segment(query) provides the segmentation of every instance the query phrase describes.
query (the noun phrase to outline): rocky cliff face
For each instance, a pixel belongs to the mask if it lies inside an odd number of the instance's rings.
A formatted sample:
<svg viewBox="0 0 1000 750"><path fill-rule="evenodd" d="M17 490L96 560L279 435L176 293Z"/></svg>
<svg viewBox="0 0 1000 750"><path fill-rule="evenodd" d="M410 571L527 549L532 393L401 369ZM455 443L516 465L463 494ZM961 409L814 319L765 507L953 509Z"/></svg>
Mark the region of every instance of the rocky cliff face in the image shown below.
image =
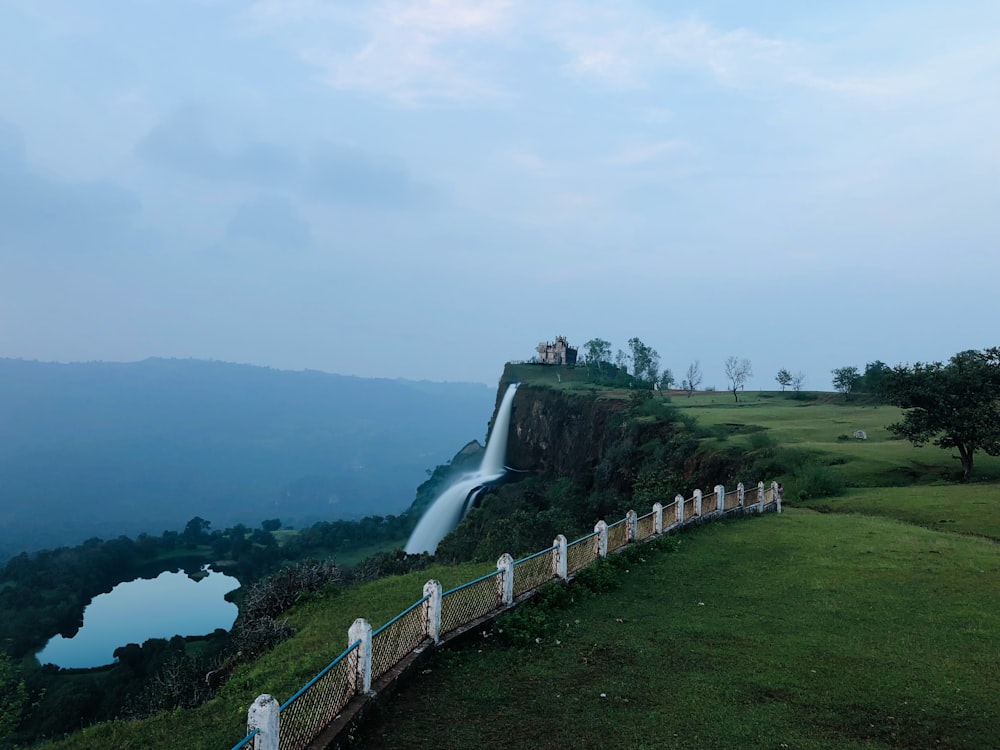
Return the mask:
<svg viewBox="0 0 1000 750"><path fill-rule="evenodd" d="M623 401L602 400L586 395L569 394L554 389L524 384L519 387L514 400L505 462L512 469L534 473L543 477L578 476L590 474L605 455L607 449L618 437L619 426L616 416L624 407ZM498 403L505 389L502 385L498 394Z"/></svg>

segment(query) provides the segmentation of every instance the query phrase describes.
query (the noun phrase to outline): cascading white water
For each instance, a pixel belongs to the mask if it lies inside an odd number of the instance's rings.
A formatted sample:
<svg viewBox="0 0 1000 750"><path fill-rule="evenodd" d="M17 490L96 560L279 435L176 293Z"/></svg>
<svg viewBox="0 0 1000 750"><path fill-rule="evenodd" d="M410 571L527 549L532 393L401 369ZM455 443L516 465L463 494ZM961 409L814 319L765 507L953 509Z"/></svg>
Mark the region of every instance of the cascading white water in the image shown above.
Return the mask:
<svg viewBox="0 0 1000 750"><path fill-rule="evenodd" d="M501 402L493 428L488 438L484 455L479 468L476 472L463 475L450 485L433 501L419 521L405 547L406 553L415 554L426 552L433 553L443 537L458 525L470 505L469 499L482 487L501 478L505 472L505 456L513 399L518 384L510 384L507 389Z"/></svg>

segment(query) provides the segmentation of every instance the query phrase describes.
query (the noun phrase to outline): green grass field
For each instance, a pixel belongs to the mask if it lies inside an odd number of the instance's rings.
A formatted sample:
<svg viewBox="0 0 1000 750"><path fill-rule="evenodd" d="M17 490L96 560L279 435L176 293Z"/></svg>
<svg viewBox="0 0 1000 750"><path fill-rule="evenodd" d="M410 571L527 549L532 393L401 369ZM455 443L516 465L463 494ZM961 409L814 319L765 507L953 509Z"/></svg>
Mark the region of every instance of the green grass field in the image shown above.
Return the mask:
<svg viewBox="0 0 1000 750"><path fill-rule="evenodd" d="M373 748L846 748L1000 748L1000 497L1000 461L979 456L977 480L964 486L945 481L958 472L949 452L890 439L883 429L899 412L825 397L799 403L779 394L746 394L737 406L726 393L674 396L671 402L717 432L710 440L749 445L756 431L771 435L780 446L807 452L838 473L847 488L841 495L786 505L786 513L706 525L678 535L680 545L649 545L615 575L619 588L598 595L572 584L573 606L541 608L520 621L537 624L539 642L505 646L500 633L437 654L426 673L415 676L359 736L356 747ZM347 646L347 627L361 615L377 627L419 598L424 580L437 577L446 588L475 578L493 565L435 568L309 599L289 613L297 635L254 664L240 668L214 699L198 709L142 721L104 724L47 747L88 750L144 747L226 750L241 737L247 707L258 694L268 691L282 702ZM837 439L858 429L868 431L868 441Z"/></svg>
<svg viewBox="0 0 1000 750"><path fill-rule="evenodd" d="M540 628L541 642L527 647L499 646L497 637L437 656L437 665L401 693L360 740L363 748L454 748L503 746L513 741L521 748L1000 748L1000 586L1000 460L979 455L977 482L961 485L946 481L959 471L949 452L893 439L884 427L900 415L893 407L849 403L831 393L800 402L781 394L742 393L739 405L726 393L674 396L671 402L736 445L763 430L780 445L809 453L838 473L847 488L841 495L787 506L785 514L704 526L684 534L677 554L655 556L630 568L615 592L581 598L570 610L546 610L536 619L560 618L555 632ZM840 438L860 429L869 433L866 441Z"/></svg>
<svg viewBox="0 0 1000 750"><path fill-rule="evenodd" d="M541 643L527 647L496 646L494 637L439 656L436 663L398 696L359 743L364 748L452 748L516 746L522 748L983 748L1000 746L1000 639L1000 564L994 542L933 531L887 519L791 509L784 514L705 526L683 535L677 553L649 557L622 574L622 587L549 614L559 620L551 631L540 630Z"/></svg>
<svg viewBox="0 0 1000 750"><path fill-rule="evenodd" d="M737 404L730 393L701 393L691 396L673 395L672 404L696 419L699 424L732 434L724 439L737 444L748 444L754 431L762 429L781 446L788 446L820 457L848 487L881 487L954 481L960 474L960 464L949 452L930 445L918 447L896 437L887 430L887 425L900 420L902 412L896 407L845 400L840 394L804 394L809 398L798 401L789 393L765 392L746 392ZM974 480L979 482L1000 480L1000 458L978 453ZM866 441L851 437L858 429L867 433Z"/></svg>

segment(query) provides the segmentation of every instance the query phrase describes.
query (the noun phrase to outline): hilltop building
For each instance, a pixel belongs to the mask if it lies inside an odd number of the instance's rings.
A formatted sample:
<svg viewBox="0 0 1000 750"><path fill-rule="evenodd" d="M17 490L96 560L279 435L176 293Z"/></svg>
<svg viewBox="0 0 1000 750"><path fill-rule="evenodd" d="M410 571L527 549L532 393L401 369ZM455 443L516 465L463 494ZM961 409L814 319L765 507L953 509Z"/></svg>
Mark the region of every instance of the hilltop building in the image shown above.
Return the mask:
<svg viewBox="0 0 1000 750"><path fill-rule="evenodd" d="M550 342L541 342L536 348L538 355L538 359L541 364L568 365L575 366L577 359L577 348L570 346L566 337L562 336L557 336L554 343Z"/></svg>

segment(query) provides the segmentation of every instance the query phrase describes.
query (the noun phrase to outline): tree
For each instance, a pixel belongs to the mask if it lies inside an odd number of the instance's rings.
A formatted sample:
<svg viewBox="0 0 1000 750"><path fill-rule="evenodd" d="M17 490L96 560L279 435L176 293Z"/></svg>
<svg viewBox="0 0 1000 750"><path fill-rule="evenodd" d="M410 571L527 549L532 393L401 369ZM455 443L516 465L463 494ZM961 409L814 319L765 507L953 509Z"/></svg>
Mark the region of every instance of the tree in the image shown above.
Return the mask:
<svg viewBox="0 0 1000 750"><path fill-rule="evenodd" d="M697 388L702 384L703 377L699 361L696 360L687 367L686 375L682 383L683 389L687 391L689 398Z"/></svg>
<svg viewBox="0 0 1000 750"><path fill-rule="evenodd" d="M777 372L776 379L781 386L781 390L784 391L786 387L790 386L793 381L793 376L787 369L783 368Z"/></svg>
<svg viewBox="0 0 1000 750"><path fill-rule="evenodd" d="M846 396L855 391L860 382L861 376L857 367L851 366L846 366L831 370L833 386L838 392L842 393Z"/></svg>
<svg viewBox="0 0 1000 750"><path fill-rule="evenodd" d="M878 360L867 364L864 372L861 376L860 389L864 392L879 395L883 393L885 385L885 375L890 369L886 364Z"/></svg>
<svg viewBox="0 0 1000 750"><path fill-rule="evenodd" d="M918 445L929 442L942 448L957 448L962 468L962 482L972 475L975 451L982 450L992 456L1000 455L1000 349L995 347L982 351L970 350L954 355L947 364L937 363L895 367L885 373L885 393L887 401L905 410L903 421L889 425L888 429Z"/></svg>
<svg viewBox="0 0 1000 750"><path fill-rule="evenodd" d="M263 530L271 532L279 530L281 527L281 523L280 519L274 518L276 519L268 519L261 522L261 526Z"/></svg>
<svg viewBox="0 0 1000 750"><path fill-rule="evenodd" d="M612 354L610 342L600 338L595 338L588 341L584 344L585 353L585 362L589 365L596 365L600 372L604 363L611 361Z"/></svg>
<svg viewBox="0 0 1000 750"><path fill-rule="evenodd" d="M730 384L730 390L734 393L734 398L738 403L738 391L744 387L747 380L753 374L751 363L748 359L739 359L734 356L729 356L725 362L725 372Z"/></svg>
<svg viewBox="0 0 1000 750"><path fill-rule="evenodd" d="M801 391L804 382L805 374L800 371L794 375L792 379L792 384L793 390L797 393Z"/></svg>
<svg viewBox="0 0 1000 750"><path fill-rule="evenodd" d="M25 684L19 673L11 663L6 653L0 650L0 744L15 729L20 722L28 702L28 696Z"/></svg>
<svg viewBox="0 0 1000 750"><path fill-rule="evenodd" d="M626 353L620 347L615 354L615 364L617 368L621 370L626 369L626 367L628 360Z"/></svg>
<svg viewBox="0 0 1000 750"><path fill-rule="evenodd" d="M652 382L656 382L659 365L659 356L655 349L651 348L636 337L628 339L628 345L631 351L631 358L633 366L633 373L635 377Z"/></svg>
<svg viewBox="0 0 1000 750"><path fill-rule="evenodd" d="M669 390L675 381L671 368L664 368L659 378L659 387L664 390Z"/></svg>
<svg viewBox="0 0 1000 750"><path fill-rule="evenodd" d="M198 516L188 520L182 535L188 545L194 545L203 542L212 523Z"/></svg>

